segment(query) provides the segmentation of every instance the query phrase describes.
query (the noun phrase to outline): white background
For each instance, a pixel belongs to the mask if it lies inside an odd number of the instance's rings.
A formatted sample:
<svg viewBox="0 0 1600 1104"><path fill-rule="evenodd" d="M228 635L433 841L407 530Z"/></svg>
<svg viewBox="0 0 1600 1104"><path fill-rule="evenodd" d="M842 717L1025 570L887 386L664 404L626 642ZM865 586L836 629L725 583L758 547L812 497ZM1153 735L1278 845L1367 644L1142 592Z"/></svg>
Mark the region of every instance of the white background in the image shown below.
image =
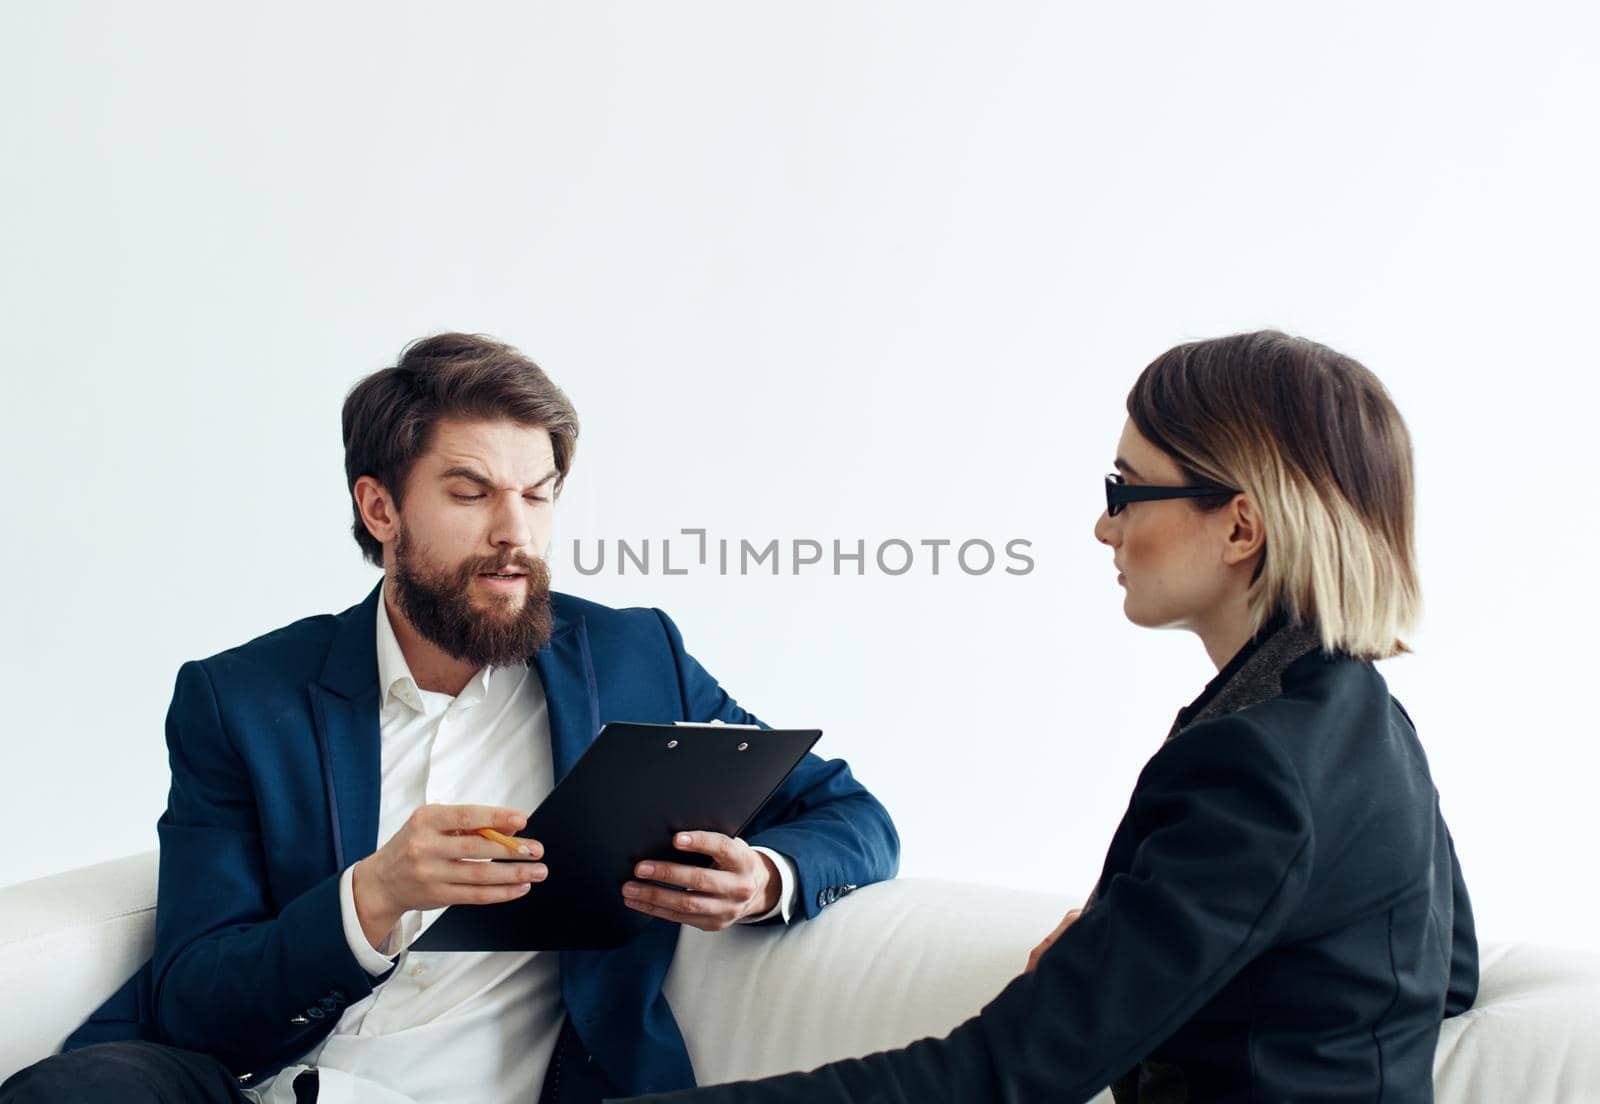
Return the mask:
<svg viewBox="0 0 1600 1104"><path fill-rule="evenodd" d="M1141 764L1212 672L1196 639L1127 625L1107 552L1090 538L1128 387L1144 364L1175 341L1268 325L1303 333L1361 358L1389 384L1414 433L1427 616L1412 655L1382 668L1418 722L1478 909L1481 936L1600 947L1595 920L1595 503L1598 22L1591 5L827 3L794 4L7 4L0 16L0 310L4 730L0 884L154 846L167 780L161 724L177 667L305 615L353 605L376 579L349 536L337 411L347 388L420 334L462 328L508 339L539 361L576 401L585 426L552 557L558 585L604 602L665 607L709 670L767 721L824 727L823 753L846 756L897 816L905 872L1085 893ZM734 540L1031 539L1033 573L853 575L578 577L571 541L662 539L694 525Z"/></svg>

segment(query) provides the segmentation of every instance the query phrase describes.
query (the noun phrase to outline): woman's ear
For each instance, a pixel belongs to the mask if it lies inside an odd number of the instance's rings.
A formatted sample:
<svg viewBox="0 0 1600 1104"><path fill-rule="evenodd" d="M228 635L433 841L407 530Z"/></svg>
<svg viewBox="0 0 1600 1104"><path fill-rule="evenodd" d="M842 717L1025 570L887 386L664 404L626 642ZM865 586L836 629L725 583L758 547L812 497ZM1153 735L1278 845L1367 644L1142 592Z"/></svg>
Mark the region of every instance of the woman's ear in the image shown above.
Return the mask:
<svg viewBox="0 0 1600 1104"><path fill-rule="evenodd" d="M1223 510L1223 522L1227 530L1223 552L1223 562L1229 566L1247 563L1256 558L1264 551L1265 535L1259 511L1252 497L1247 493L1239 493Z"/></svg>

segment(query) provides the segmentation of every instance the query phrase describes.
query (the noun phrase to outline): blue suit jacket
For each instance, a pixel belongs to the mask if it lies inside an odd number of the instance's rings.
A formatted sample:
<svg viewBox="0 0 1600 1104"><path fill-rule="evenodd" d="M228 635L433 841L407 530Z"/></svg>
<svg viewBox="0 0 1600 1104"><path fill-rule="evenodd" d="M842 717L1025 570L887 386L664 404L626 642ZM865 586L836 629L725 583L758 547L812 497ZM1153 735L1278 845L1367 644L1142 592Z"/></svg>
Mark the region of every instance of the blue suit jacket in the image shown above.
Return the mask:
<svg viewBox="0 0 1600 1104"><path fill-rule="evenodd" d="M338 886L342 870L376 850L380 791L380 739L375 620L380 591L376 587L364 602L340 614L308 618L209 659L185 663L179 673L166 727L172 776L168 807L158 824L161 847L154 958L66 1042L66 1049L115 1038L149 1038L215 1055L241 1077L264 1078L308 1051L330 1032L346 1005L364 998L378 982L355 961L342 932ZM556 593L553 639L532 659L547 696L555 778L563 777L606 721L756 723L686 651L676 626L658 610L616 610ZM635 941L615 950L562 952L560 970L565 1008L585 1046L614 1082L634 1093L692 1086L695 1075L661 987L677 941L677 925L656 920ZM799 874L797 917L809 918L851 888L894 876L899 840L885 809L852 776L845 762L808 755L747 829L747 839L791 857Z"/></svg>

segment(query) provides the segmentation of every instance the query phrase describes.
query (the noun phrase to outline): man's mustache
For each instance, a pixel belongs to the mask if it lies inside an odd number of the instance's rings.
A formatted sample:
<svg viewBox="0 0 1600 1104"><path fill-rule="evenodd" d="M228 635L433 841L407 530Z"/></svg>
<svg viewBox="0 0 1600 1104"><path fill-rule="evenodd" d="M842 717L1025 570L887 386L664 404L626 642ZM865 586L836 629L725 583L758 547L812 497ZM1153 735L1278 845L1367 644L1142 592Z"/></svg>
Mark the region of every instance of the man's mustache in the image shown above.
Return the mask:
<svg viewBox="0 0 1600 1104"><path fill-rule="evenodd" d="M548 569L542 560L537 560L524 554L518 554L510 558L486 558L463 565L462 574L469 576L493 573L514 573L540 577L547 576Z"/></svg>

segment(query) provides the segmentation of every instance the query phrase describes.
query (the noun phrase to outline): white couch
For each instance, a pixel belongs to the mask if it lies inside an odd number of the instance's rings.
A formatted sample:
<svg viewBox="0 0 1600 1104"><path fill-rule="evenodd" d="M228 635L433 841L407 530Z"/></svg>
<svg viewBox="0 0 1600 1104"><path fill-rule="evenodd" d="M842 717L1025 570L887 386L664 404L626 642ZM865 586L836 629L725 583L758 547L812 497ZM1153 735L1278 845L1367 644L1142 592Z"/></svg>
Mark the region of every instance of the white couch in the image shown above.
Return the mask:
<svg viewBox="0 0 1600 1104"><path fill-rule="evenodd" d="M705 1083L803 1068L944 1033L977 1010L1022 968L1029 951L1073 902L1064 897L958 883L908 879L860 890L815 920L786 931L739 929L714 935L685 930L666 986L700 1079ZM0 889L0 1078L56 1050L65 1035L140 965L153 945L156 855L146 853ZM1444 1025L1435 1065L1436 1098L1444 1104L1600 1104L1600 955L1514 944L1485 946L1478 1006Z"/></svg>

